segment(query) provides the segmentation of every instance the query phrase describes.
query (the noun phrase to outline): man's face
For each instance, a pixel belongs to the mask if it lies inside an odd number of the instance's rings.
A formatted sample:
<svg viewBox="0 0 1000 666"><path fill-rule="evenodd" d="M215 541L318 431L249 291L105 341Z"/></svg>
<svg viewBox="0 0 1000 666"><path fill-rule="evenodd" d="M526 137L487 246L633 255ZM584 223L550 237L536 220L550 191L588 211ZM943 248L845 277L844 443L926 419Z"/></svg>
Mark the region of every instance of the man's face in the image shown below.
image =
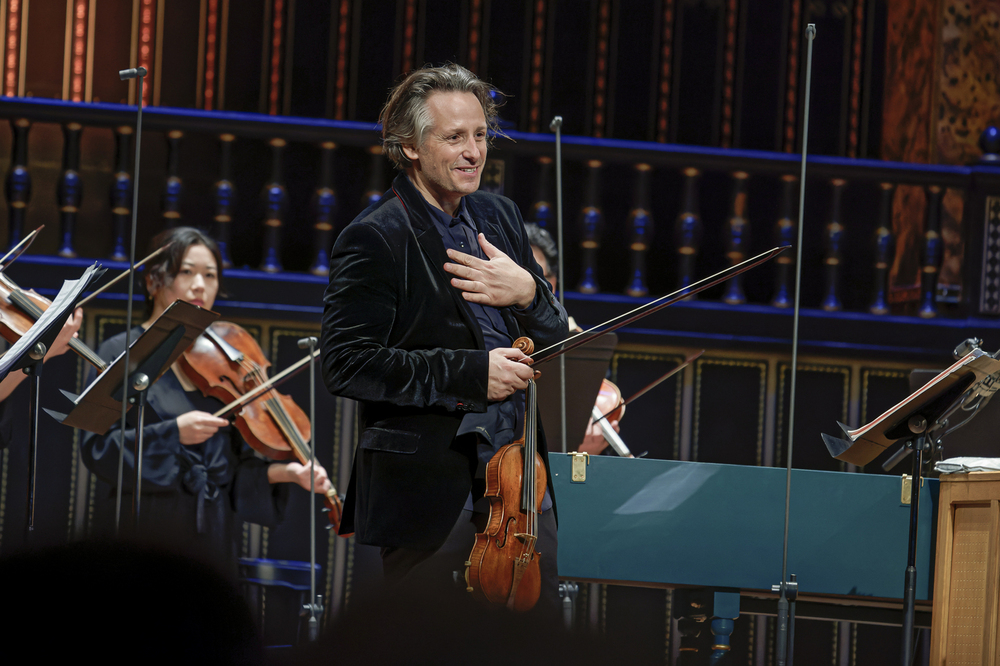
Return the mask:
<svg viewBox="0 0 1000 666"><path fill-rule="evenodd" d="M487 152L487 125L483 109L473 93L435 92L428 97L427 106L431 119L431 126L421 147L403 146L403 152L412 163L407 172L415 186L431 204L450 214L454 213L462 196L475 192L479 187Z"/></svg>

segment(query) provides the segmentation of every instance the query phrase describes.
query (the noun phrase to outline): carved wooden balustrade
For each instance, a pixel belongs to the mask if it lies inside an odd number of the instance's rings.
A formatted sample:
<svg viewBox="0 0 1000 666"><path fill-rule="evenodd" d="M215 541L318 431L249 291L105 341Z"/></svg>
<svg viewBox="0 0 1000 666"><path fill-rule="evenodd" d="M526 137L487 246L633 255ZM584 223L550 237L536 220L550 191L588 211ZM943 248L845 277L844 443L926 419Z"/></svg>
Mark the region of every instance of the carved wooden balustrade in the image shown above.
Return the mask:
<svg viewBox="0 0 1000 666"><path fill-rule="evenodd" d="M573 309L599 314L603 303L639 300L667 292L777 244L796 243L799 192L797 155L771 152L708 148L569 136L564 139L564 262ZM326 275L329 250L338 231L387 187L392 172L381 153L374 124L149 107L144 112L144 148L140 202L140 243L168 225L191 224L210 230L220 240L226 264L294 276ZM1000 216L1000 168L996 167L997 138L984 135L985 160L975 165L956 167L825 157L810 157L806 191L802 306L814 313L831 313L830 323L889 321L902 327L911 315L926 320L950 320L948 335L962 322L1000 313L1000 259L996 248ZM0 114L9 120L6 178L7 242L14 243L41 221L58 224L51 251L42 241L32 253L123 261L131 212L134 108L107 104L75 104L49 100L17 98L0 102ZM553 135L509 132L509 139L497 136L483 187L515 198L527 216L554 232ZM758 319L761 332L794 304L794 254L789 251L772 264L683 305L698 311L690 325L712 327L710 313L724 306ZM62 155L58 173L48 156L35 161L35 152ZM881 343L890 344L896 328L888 327ZM990 327L987 319L969 325Z"/></svg>

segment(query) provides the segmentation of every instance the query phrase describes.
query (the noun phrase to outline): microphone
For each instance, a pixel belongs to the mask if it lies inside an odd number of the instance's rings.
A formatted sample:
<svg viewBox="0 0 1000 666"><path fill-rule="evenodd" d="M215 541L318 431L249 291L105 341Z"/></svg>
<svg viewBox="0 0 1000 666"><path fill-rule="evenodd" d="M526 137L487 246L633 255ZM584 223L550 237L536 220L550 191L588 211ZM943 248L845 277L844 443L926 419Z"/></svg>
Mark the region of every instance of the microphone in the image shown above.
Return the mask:
<svg viewBox="0 0 1000 666"><path fill-rule="evenodd" d="M562 116L555 116L550 123L550 130L555 131L561 128L563 123L563 119Z"/></svg>
<svg viewBox="0 0 1000 666"><path fill-rule="evenodd" d="M314 347L318 343L318 339L314 336L311 336L298 340L297 344L300 349L308 349Z"/></svg>
<svg viewBox="0 0 1000 666"><path fill-rule="evenodd" d="M128 80L133 78L146 76L148 73L147 68L141 67L136 68L120 70L119 75L121 80Z"/></svg>

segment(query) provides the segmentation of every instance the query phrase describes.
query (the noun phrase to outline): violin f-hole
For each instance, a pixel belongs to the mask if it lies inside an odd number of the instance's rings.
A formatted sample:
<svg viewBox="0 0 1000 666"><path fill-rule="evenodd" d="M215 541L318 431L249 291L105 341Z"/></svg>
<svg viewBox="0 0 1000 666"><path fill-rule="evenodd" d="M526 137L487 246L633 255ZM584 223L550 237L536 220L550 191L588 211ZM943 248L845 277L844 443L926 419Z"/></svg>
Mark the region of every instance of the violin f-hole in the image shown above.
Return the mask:
<svg viewBox="0 0 1000 666"><path fill-rule="evenodd" d="M511 523L516 523L516 518L512 517L506 521L503 531L500 536L496 539L496 543L497 547L502 549L506 544L508 539L508 535L511 528Z"/></svg>

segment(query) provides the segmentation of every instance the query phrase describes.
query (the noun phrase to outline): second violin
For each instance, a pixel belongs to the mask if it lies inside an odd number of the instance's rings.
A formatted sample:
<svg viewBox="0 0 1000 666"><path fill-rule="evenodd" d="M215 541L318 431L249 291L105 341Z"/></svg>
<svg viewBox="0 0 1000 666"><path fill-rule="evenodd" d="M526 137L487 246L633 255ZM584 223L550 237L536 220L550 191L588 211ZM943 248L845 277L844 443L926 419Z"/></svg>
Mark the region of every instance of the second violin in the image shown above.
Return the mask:
<svg viewBox="0 0 1000 666"><path fill-rule="evenodd" d="M247 393L269 382L266 371L270 366L258 344L248 332L236 324L219 321L213 323L178 360L181 369L201 392L229 404ZM262 391L260 396L246 403L235 415L235 425L247 443L258 452L274 460L288 460L294 458L304 465L308 465L312 457L309 441L311 434L309 418L291 397L270 389ZM325 500L334 529L339 529L343 505L332 484Z"/></svg>

